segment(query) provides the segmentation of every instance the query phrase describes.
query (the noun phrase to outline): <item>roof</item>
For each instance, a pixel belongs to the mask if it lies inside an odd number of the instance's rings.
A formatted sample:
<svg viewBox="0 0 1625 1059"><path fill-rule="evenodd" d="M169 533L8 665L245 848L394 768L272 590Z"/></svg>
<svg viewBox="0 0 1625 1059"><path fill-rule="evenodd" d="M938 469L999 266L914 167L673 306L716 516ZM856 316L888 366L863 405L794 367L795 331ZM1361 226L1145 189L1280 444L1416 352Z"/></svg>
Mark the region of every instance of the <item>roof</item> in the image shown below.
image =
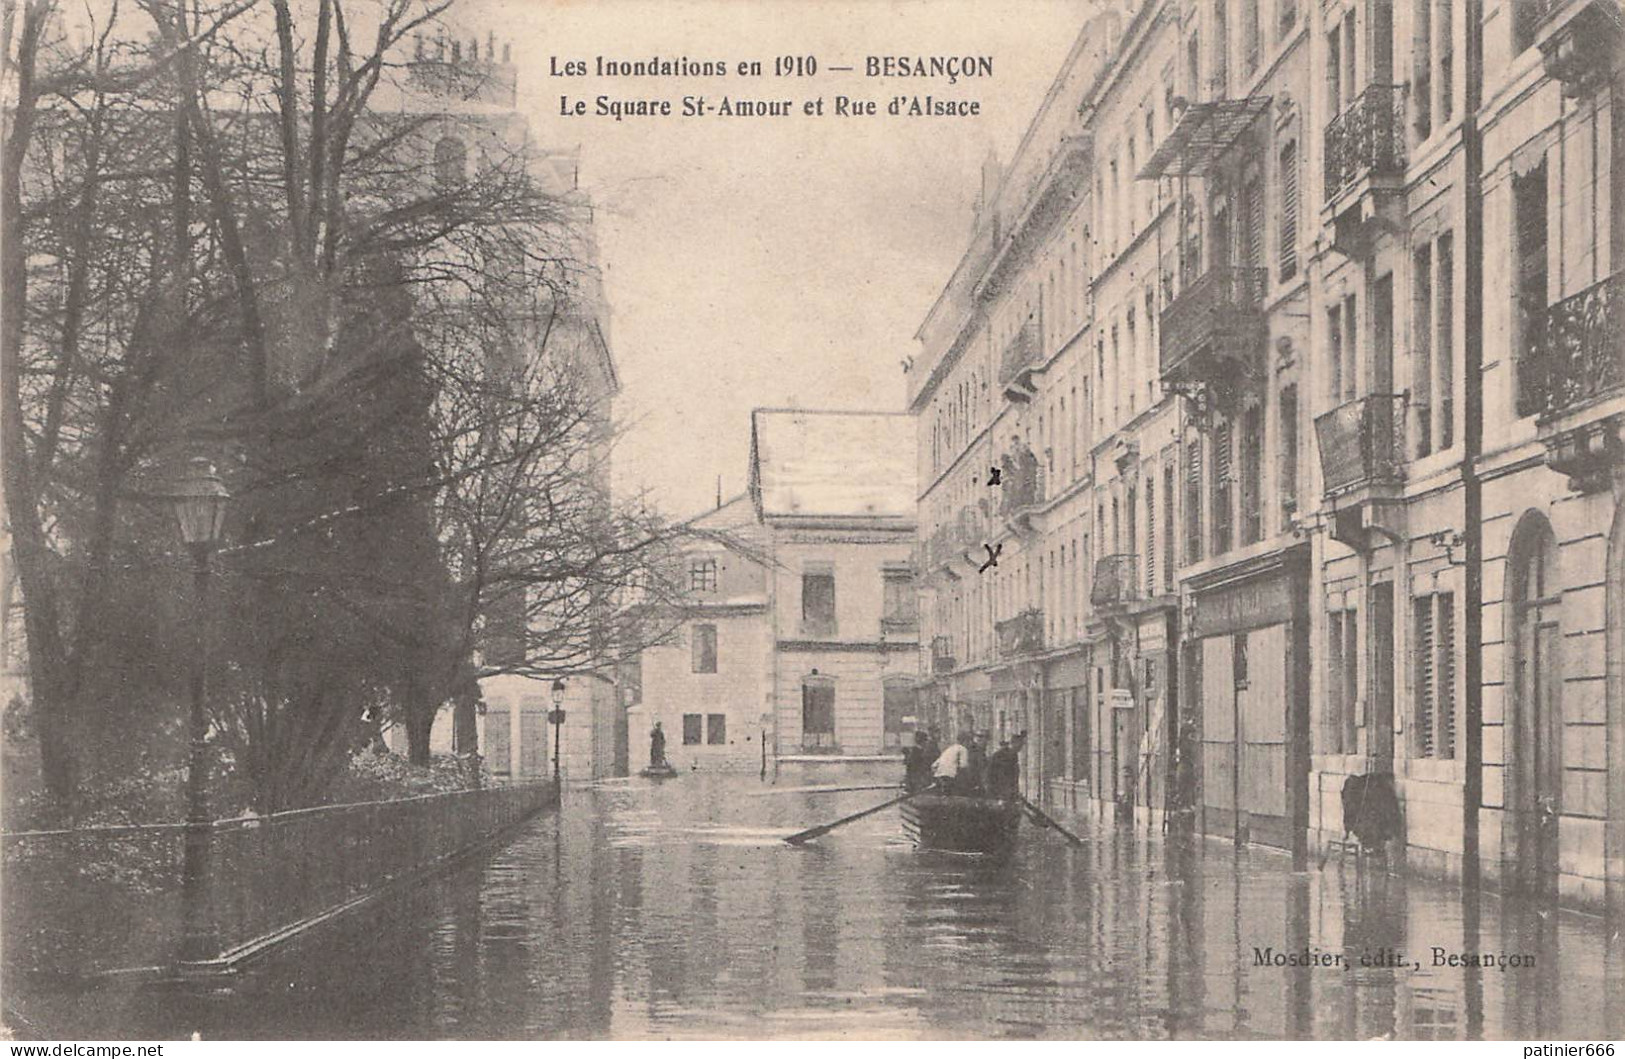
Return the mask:
<svg viewBox="0 0 1625 1059"><path fill-rule="evenodd" d="M750 481L752 494L761 517L860 518L913 521L915 514L916 459L914 418L905 413L850 412L784 409L755 409L752 414Z"/></svg>

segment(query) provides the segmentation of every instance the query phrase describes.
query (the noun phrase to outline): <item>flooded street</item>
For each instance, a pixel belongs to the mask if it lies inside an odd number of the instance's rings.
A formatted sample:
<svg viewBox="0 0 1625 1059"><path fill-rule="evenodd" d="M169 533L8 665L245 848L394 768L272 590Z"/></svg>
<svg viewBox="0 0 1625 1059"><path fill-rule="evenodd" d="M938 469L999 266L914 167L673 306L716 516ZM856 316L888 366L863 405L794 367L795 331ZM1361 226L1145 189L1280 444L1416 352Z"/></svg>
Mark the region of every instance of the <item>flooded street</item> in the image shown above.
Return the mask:
<svg viewBox="0 0 1625 1059"><path fill-rule="evenodd" d="M659 788L637 780L567 793L561 814L538 817L508 846L404 897L304 939L220 994L14 999L27 1031L74 1037L226 1036L403 1038L1010 1037L1160 1038L1243 1037L1600 1039L1625 1036L1620 946L1607 940L1600 920L1486 898L1476 938L1454 891L1441 885L1342 871L1335 859L1323 870L1293 875L1286 856L1207 841L1192 844L1084 827L1085 849L1030 828L1009 864L918 852L902 841L896 810L880 812L798 850L781 836L885 800L885 791L771 795L754 777L687 776ZM1435 966L1434 949L1501 955L1522 967ZM1273 966L1274 959L1306 953L1319 967Z"/></svg>

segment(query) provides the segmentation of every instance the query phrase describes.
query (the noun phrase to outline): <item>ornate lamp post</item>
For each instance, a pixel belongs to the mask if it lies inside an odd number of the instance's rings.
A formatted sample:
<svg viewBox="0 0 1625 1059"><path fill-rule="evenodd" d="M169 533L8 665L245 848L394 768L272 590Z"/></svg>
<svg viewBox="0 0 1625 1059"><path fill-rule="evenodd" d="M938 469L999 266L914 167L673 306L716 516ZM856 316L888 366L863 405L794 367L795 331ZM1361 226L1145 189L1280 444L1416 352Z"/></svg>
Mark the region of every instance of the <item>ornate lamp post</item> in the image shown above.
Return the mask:
<svg viewBox="0 0 1625 1059"><path fill-rule="evenodd" d="M219 541L230 495L209 460L195 457L169 497L175 509L182 538L192 555L196 605L200 617L198 643L192 662L189 722L189 756L186 786L187 811L182 870L182 896L186 925L181 954L182 960L200 960L213 956L214 932L206 914L204 887L210 825L206 794L208 762L206 740L208 722L205 708L208 635L207 608L212 553Z"/></svg>
<svg viewBox="0 0 1625 1059"><path fill-rule="evenodd" d="M551 688L551 697L553 708L549 718L554 728L553 778L557 790L560 782L560 758L561 728L566 716L562 706L565 695L565 682L561 679L554 679Z"/></svg>

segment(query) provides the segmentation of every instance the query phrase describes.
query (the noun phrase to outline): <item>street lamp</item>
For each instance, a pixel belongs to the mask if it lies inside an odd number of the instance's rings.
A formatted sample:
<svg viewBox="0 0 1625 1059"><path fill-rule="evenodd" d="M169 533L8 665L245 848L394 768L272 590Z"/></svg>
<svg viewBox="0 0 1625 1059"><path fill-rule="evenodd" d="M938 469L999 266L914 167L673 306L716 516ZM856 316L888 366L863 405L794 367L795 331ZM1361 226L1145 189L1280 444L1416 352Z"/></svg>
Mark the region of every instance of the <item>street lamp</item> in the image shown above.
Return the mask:
<svg viewBox="0 0 1625 1059"><path fill-rule="evenodd" d="M187 920L182 945L182 960L200 960L213 956L213 933L204 908L204 881L210 825L206 796L207 774L207 719L205 706L208 635L206 622L211 556L220 539L229 494L210 461L204 458L193 458L168 499L173 503L182 539L192 554L196 609L200 617L197 649L192 661L189 725L189 755L186 786L187 811L182 863L182 898Z"/></svg>
<svg viewBox="0 0 1625 1059"><path fill-rule="evenodd" d="M558 790L560 781L560 754L561 728L565 718L565 712L562 707L565 695L565 682L561 679L554 679L551 688L551 696L553 707L549 718L554 727L553 776L556 790Z"/></svg>

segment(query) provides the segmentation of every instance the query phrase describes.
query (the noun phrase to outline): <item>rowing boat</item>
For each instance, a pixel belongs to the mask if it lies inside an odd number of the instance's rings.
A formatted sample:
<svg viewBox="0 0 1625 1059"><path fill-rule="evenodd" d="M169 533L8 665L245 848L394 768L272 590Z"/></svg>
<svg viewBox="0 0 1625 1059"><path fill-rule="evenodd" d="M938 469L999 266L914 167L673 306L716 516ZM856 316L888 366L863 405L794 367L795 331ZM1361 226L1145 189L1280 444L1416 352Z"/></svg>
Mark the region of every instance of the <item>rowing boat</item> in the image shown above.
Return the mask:
<svg viewBox="0 0 1625 1059"><path fill-rule="evenodd" d="M923 792L902 803L901 814L905 833L919 848L952 852L1002 855L1009 851L1019 830L1021 815L1020 800Z"/></svg>

